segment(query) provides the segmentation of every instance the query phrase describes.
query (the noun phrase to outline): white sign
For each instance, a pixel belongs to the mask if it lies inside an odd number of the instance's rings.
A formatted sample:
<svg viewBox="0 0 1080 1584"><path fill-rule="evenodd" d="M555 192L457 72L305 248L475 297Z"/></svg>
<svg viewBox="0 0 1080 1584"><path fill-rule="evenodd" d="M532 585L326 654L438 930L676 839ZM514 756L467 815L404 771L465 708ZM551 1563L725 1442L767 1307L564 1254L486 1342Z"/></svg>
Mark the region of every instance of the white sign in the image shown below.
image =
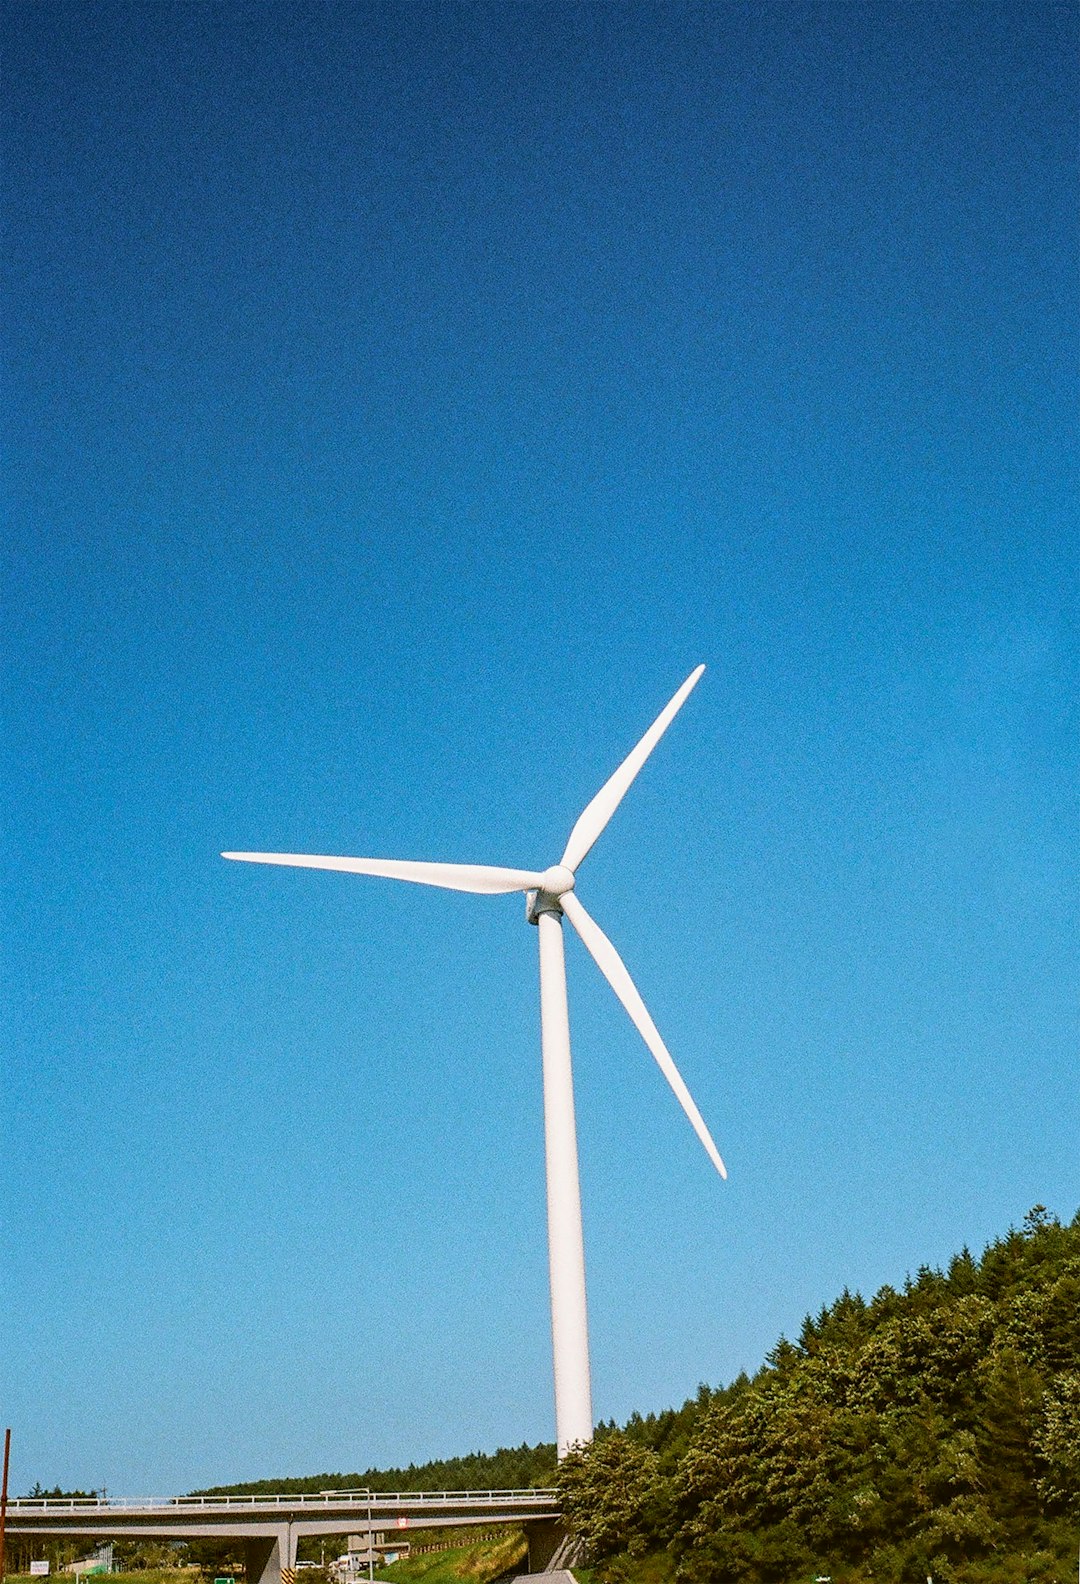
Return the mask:
<svg viewBox="0 0 1080 1584"><path fill-rule="evenodd" d="M47 1560L30 1561L30 1574L33 1576L48 1576L50 1569L50 1562Z"/></svg>

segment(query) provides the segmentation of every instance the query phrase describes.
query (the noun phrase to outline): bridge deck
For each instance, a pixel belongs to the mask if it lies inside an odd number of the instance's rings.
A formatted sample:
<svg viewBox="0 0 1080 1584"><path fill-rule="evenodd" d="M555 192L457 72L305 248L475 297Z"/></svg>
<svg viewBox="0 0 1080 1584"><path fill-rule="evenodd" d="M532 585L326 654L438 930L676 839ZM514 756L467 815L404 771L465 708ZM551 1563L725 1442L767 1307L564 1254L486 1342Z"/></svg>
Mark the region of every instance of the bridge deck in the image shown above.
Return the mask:
<svg viewBox="0 0 1080 1584"><path fill-rule="evenodd" d="M325 1492L314 1495L272 1494L253 1496L195 1496L136 1498L16 1498L8 1501L7 1528L13 1534L46 1534L96 1537L219 1538L276 1537L294 1554L298 1536L492 1523L543 1524L559 1519L557 1492L544 1489L440 1492L377 1493L365 1491Z"/></svg>

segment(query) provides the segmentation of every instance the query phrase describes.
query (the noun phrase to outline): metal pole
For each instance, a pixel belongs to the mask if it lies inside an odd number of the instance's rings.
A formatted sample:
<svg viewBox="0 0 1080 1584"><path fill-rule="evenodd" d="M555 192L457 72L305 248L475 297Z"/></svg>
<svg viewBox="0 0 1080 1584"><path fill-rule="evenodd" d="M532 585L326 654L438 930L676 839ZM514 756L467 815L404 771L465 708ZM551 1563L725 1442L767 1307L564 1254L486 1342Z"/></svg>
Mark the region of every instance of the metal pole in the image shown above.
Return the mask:
<svg viewBox="0 0 1080 1584"><path fill-rule="evenodd" d="M6 1515L8 1496L8 1478L11 1430L9 1426L5 1431L2 1482L0 1486L0 1584L3 1584L5 1573L5 1539Z"/></svg>

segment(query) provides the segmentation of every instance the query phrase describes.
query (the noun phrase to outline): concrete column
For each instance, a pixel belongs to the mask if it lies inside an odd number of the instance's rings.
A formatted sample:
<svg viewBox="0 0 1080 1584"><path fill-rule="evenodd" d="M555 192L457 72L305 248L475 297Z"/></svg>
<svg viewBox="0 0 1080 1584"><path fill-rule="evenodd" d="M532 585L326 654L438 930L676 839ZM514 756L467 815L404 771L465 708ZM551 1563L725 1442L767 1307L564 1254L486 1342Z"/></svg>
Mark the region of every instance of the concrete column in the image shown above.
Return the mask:
<svg viewBox="0 0 1080 1584"><path fill-rule="evenodd" d="M566 1531L562 1522L557 1519L532 1521L523 1525L528 1545L527 1570L529 1574L543 1573L566 1536Z"/></svg>
<svg viewBox="0 0 1080 1584"><path fill-rule="evenodd" d="M290 1522L279 1526L275 1534L245 1538L244 1545L246 1584L282 1584L282 1576L284 1569L294 1574L298 1539Z"/></svg>

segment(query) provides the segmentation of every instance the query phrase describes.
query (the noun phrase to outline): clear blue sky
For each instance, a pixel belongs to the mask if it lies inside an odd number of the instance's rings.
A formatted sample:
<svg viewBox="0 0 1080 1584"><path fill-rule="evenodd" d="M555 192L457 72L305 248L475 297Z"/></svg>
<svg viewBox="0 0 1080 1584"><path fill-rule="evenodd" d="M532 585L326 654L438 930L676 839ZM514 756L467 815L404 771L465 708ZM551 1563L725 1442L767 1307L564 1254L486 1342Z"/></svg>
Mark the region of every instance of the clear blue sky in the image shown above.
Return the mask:
<svg viewBox="0 0 1080 1584"><path fill-rule="evenodd" d="M1076 5L1012 3L276 4L7 0L6 45L5 1021L0 1419L14 1427L12 1480L167 1493L214 1481L359 1468L552 1437L535 943L518 898L479 899L336 875L226 865L220 849L257 848L540 865L556 860L575 816L696 662L710 669L580 873L581 897L620 949L727 1159L720 1182L627 1019L576 942L569 948L597 1416L660 1409L746 1368L847 1283L866 1292L1003 1231L1038 1200L1069 1217L1080 1203L1077 1031Z"/></svg>

